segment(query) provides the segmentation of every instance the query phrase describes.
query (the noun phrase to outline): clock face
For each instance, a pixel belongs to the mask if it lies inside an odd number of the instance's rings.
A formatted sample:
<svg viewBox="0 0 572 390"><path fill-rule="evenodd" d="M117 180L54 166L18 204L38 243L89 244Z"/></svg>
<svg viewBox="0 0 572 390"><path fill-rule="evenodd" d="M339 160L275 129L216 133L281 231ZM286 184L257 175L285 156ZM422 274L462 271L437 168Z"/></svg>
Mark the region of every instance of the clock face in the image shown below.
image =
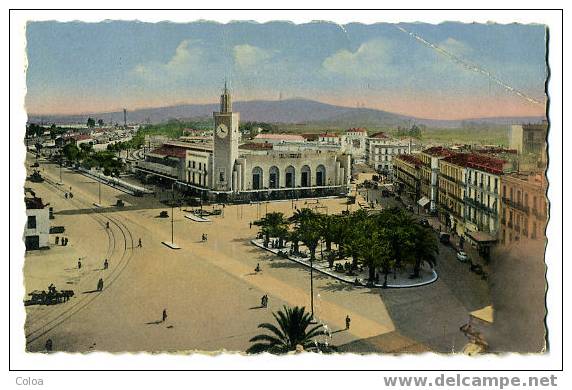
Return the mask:
<svg viewBox="0 0 572 390"><path fill-rule="evenodd" d="M223 124L221 124L217 127L216 132L217 136L222 139L223 138L225 138L228 134L228 128Z"/></svg>

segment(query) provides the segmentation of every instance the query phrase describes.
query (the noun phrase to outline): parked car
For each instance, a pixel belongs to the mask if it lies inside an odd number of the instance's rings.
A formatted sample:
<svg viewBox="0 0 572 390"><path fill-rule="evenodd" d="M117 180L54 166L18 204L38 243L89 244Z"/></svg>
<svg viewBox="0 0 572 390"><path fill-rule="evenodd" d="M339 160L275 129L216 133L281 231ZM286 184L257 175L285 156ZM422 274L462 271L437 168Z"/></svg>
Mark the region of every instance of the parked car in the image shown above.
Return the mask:
<svg viewBox="0 0 572 390"><path fill-rule="evenodd" d="M447 233L442 232L440 233L439 234L439 239L441 243L445 244L449 244L450 242L450 235Z"/></svg>
<svg viewBox="0 0 572 390"><path fill-rule="evenodd" d="M421 225L425 227L430 227L430 225L427 219L422 219L419 221L420 225Z"/></svg>
<svg viewBox="0 0 572 390"><path fill-rule="evenodd" d="M457 254L457 259L461 262L468 262L469 260L469 256L463 251L458 251Z"/></svg>

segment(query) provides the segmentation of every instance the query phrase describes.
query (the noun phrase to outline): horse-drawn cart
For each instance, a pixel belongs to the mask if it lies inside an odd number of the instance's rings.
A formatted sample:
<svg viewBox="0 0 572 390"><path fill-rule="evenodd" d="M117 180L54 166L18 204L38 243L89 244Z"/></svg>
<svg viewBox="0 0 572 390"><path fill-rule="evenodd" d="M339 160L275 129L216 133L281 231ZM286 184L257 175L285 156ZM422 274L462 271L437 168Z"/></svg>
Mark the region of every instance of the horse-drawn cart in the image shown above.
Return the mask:
<svg viewBox="0 0 572 390"><path fill-rule="evenodd" d="M42 290L44 291L36 290L29 293L30 299L24 302L26 306L27 305L51 305L65 302L75 295L73 290L64 290L58 291L53 288L49 288L48 291Z"/></svg>

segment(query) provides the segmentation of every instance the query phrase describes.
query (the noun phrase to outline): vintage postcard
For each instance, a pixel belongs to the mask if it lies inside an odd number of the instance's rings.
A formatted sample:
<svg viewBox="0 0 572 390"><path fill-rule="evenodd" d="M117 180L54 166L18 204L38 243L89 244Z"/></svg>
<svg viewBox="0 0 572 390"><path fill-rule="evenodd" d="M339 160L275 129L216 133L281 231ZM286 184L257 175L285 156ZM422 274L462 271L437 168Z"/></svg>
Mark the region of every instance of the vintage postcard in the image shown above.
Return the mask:
<svg viewBox="0 0 572 390"><path fill-rule="evenodd" d="M547 196L548 76L547 47L549 28L541 23L413 23L255 22L245 19L227 23L189 18L187 23L114 20L98 22L29 20L26 25L26 125L20 141L26 145L26 178L21 190L26 206L24 280L25 292L18 304L25 308L25 350L30 354L65 352L121 352L281 354L421 354L478 355L505 352L543 354L547 353L545 253L549 204Z"/></svg>

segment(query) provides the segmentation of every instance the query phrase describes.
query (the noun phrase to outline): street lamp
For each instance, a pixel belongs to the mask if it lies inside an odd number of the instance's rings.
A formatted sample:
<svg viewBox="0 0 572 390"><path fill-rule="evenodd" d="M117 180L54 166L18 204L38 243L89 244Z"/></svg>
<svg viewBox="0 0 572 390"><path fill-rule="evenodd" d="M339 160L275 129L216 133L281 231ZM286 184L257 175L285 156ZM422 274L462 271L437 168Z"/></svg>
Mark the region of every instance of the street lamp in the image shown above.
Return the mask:
<svg viewBox="0 0 572 390"><path fill-rule="evenodd" d="M310 323L313 324L317 323L314 318L314 303L313 284L313 257L311 254L310 259L310 278L311 296L310 294L311 302L311 319Z"/></svg>
<svg viewBox="0 0 572 390"><path fill-rule="evenodd" d="M165 241L161 242L168 247L172 249L180 249L180 247L174 243L174 211L175 197L174 188L175 182L173 182L171 188L172 193L171 212L171 241L169 242Z"/></svg>

